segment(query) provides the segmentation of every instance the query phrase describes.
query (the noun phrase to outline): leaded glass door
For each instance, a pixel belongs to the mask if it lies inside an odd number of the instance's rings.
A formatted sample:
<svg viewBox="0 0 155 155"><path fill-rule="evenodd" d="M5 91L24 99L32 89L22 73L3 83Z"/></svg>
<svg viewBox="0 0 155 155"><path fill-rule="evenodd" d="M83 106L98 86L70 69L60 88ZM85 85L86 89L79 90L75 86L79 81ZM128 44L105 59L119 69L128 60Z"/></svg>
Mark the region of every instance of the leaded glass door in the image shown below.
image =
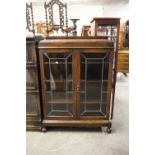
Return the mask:
<svg viewBox="0 0 155 155"><path fill-rule="evenodd" d="M41 62L42 78L42 82L45 84L42 84L43 96L43 102L44 118L53 118L51 119L58 118L74 118L75 114L75 101L74 97L75 95L73 90L74 78L72 74L73 67L73 63L72 62L74 61L72 51L70 51L66 49L62 50L63 49L54 49L52 50L42 51L40 54Z"/></svg>
<svg viewBox="0 0 155 155"><path fill-rule="evenodd" d="M79 66L80 68L79 83L77 83L78 87L79 99L78 112L79 118L89 118L93 117L94 118L108 118L110 107L111 86L112 84L112 62L113 54L114 53L97 49L95 50L84 50L84 51L80 53L79 60L80 65Z"/></svg>

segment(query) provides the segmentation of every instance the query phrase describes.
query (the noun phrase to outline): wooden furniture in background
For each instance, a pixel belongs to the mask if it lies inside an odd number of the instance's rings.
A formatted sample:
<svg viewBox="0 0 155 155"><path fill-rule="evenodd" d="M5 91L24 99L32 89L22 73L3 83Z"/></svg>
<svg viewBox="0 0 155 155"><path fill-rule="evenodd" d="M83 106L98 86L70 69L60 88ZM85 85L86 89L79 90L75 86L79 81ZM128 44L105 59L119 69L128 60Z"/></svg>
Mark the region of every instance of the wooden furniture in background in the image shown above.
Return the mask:
<svg viewBox="0 0 155 155"><path fill-rule="evenodd" d="M124 47L129 48L129 20L125 22L125 29L124 36L125 34L124 39Z"/></svg>
<svg viewBox="0 0 155 155"><path fill-rule="evenodd" d="M81 33L82 34L80 35L85 37L90 36L90 25L83 25Z"/></svg>
<svg viewBox="0 0 155 155"><path fill-rule="evenodd" d="M111 102L112 80L112 71L114 51L114 43L115 42L101 39L83 39L79 38L73 39L58 38L56 39L44 40L39 43L39 53L41 72L41 79L43 103L43 112L42 131L46 131L47 126L93 126L97 127L102 126L107 126L107 133L111 132L111 117L112 111Z"/></svg>
<svg viewBox="0 0 155 155"><path fill-rule="evenodd" d="M45 1L44 5L46 18L46 30L48 35L52 32L53 34L55 30L56 31L58 32L60 30L63 32L61 33L66 33L66 36L68 36L68 34L71 30L71 28L68 28L68 24L67 9L67 4L62 2L59 0L52 0L48 2Z"/></svg>
<svg viewBox="0 0 155 155"><path fill-rule="evenodd" d="M29 130L40 130L41 128L41 121L40 104L40 91L38 77L39 79L38 71L39 73L38 66L38 62L36 48L38 42L34 39L36 38L26 38L26 129Z"/></svg>
<svg viewBox="0 0 155 155"><path fill-rule="evenodd" d="M26 28L29 32L33 32L31 33L35 34L34 21L33 12L32 3L30 2L31 3L26 3L26 22L27 26L26 24Z"/></svg>
<svg viewBox="0 0 155 155"><path fill-rule="evenodd" d="M125 28L124 24L125 26L124 22L120 22L120 26L119 35L118 45L118 49L123 49L125 47L123 46L124 40L124 34Z"/></svg>
<svg viewBox="0 0 155 155"><path fill-rule="evenodd" d="M46 27L46 23L45 23L41 21L40 21L35 24L36 28L36 32L40 34L44 34L42 35L47 36Z"/></svg>
<svg viewBox="0 0 155 155"><path fill-rule="evenodd" d="M120 18L103 18L97 17L99 18L93 18L91 22L91 36L103 36L107 38L109 40L116 40L116 38L118 43L118 40L119 36L120 22Z"/></svg>
<svg viewBox="0 0 155 155"><path fill-rule="evenodd" d="M117 72L121 72L127 74L125 73L129 73L129 50L119 50L118 53L118 59L117 68Z"/></svg>

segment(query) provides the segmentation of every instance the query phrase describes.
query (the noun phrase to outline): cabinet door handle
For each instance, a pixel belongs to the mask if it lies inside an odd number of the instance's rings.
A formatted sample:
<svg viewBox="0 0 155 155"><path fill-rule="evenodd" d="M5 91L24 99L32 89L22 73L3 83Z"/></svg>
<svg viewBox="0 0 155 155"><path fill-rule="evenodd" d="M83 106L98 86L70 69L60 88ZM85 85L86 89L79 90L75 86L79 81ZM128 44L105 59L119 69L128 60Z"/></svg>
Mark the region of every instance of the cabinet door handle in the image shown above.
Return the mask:
<svg viewBox="0 0 155 155"><path fill-rule="evenodd" d="M74 91L76 91L76 85L73 84L72 89Z"/></svg>
<svg viewBox="0 0 155 155"><path fill-rule="evenodd" d="M80 90L80 86L78 84L76 90L79 91Z"/></svg>

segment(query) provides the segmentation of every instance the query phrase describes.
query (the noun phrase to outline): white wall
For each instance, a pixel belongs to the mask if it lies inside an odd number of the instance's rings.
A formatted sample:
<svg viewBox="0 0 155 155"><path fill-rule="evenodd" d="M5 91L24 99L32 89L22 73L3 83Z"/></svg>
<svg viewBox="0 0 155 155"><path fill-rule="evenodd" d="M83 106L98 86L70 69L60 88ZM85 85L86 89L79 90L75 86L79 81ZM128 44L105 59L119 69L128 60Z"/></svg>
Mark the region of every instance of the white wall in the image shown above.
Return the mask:
<svg viewBox="0 0 155 155"><path fill-rule="evenodd" d="M35 23L39 21L44 21L45 23L45 14L44 3L40 6L33 6L34 22L35 22Z"/></svg>
<svg viewBox="0 0 155 155"><path fill-rule="evenodd" d="M81 32L81 29L83 25L89 25L91 20L94 18L92 17L118 17L122 19L122 20L126 20L129 19L128 3L127 5L107 6L98 5L94 6L90 5L69 5L68 8L68 13L69 17L74 18L78 18L81 20L77 22L78 28L78 34L82 33Z"/></svg>
<svg viewBox="0 0 155 155"><path fill-rule="evenodd" d="M107 6L105 5L81 5L83 4L77 5L73 5L69 4L68 7L68 19L73 18L79 18L80 20L81 21L77 21L77 27L78 35L81 35L81 29L83 25L90 25L90 21L94 18L92 17L118 17L122 19L122 20L126 20L129 19L129 4L122 4L122 3L120 4ZM34 6L34 18L35 22L38 21L45 21L45 15L44 4L43 2L42 6ZM69 25L71 25L71 21L69 21Z"/></svg>
<svg viewBox="0 0 155 155"><path fill-rule="evenodd" d="M90 21L91 21L93 17L101 17L102 15L102 6L94 6L78 5L72 5L68 6L68 14L69 18L78 18L81 20L77 21L77 27L78 35L81 35L81 30L83 25L90 25Z"/></svg>

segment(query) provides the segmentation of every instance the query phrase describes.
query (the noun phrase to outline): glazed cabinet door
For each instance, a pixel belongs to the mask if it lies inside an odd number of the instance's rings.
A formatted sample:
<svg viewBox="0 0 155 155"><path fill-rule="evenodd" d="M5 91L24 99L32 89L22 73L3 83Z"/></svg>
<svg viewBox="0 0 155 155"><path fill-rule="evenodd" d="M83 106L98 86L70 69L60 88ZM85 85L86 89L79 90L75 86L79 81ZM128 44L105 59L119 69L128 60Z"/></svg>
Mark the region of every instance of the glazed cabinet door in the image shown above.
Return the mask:
<svg viewBox="0 0 155 155"><path fill-rule="evenodd" d="M97 119L99 118L104 119L108 119L109 116L110 106L111 89L112 85L112 70L113 52L111 51L107 51L104 49L90 49L92 50L86 49L88 50L84 50L79 53L79 61L78 59L80 74L78 75L77 86L77 98L79 103L77 106L78 114L78 118L81 119L91 119L89 118Z"/></svg>
<svg viewBox="0 0 155 155"><path fill-rule="evenodd" d="M75 95L73 90L74 88L74 78L73 74L74 62L75 61L73 55L74 55L71 50L63 49L50 49L48 50L40 50L40 54L41 72L43 101L43 111L44 119L59 119L57 118L64 119L73 119L75 116Z"/></svg>

